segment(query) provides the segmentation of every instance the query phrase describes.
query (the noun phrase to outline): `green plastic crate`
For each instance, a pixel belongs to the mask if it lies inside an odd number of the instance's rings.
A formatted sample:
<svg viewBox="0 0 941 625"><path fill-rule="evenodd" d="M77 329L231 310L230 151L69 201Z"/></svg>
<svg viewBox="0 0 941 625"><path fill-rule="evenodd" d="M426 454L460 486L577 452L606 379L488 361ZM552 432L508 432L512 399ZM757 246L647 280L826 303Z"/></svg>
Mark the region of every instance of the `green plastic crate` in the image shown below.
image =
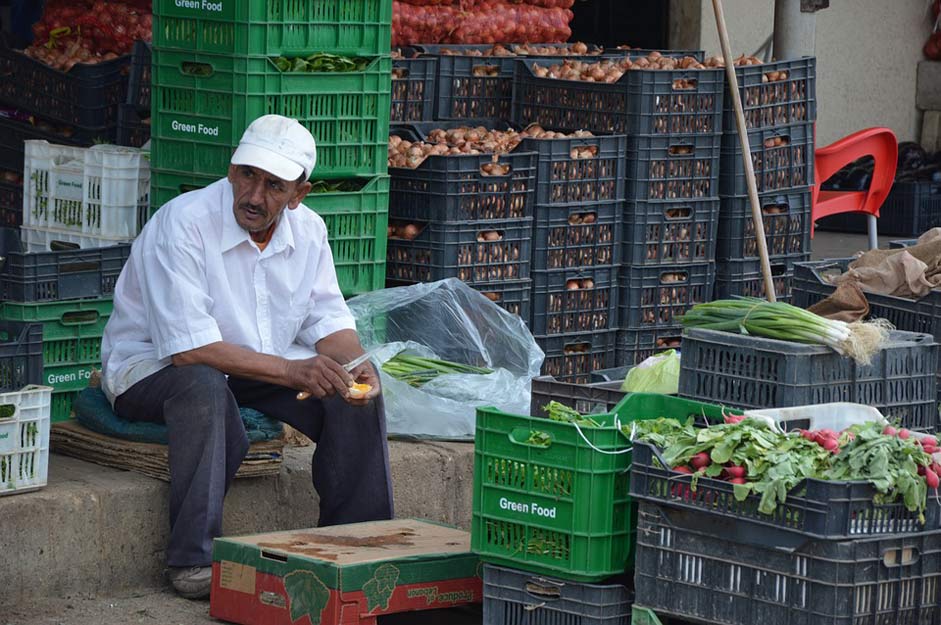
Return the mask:
<svg viewBox="0 0 941 625"><path fill-rule="evenodd" d="M72 405L75 399L78 395L78 391L60 391L52 393L51 410L51 422L54 423L69 420L71 417Z"/></svg>
<svg viewBox="0 0 941 625"><path fill-rule="evenodd" d="M152 169L189 174L225 176L234 148L250 122L265 114L278 114L296 119L311 131L317 143L317 176L324 178L386 174L387 170L387 152L391 98L391 60L387 57L375 57L364 72L324 73L281 73L269 58L227 57L193 53L153 50L153 68L151 142Z"/></svg>
<svg viewBox="0 0 941 625"><path fill-rule="evenodd" d="M347 297L383 288L385 280L385 268L390 180L388 176L350 178L362 186L358 190L348 192L312 193L305 198L304 204L317 212L325 221L341 292ZM218 178L153 171L151 175L153 210L182 193L211 184Z"/></svg>
<svg viewBox="0 0 941 625"><path fill-rule="evenodd" d="M43 383L54 388L56 392L76 392L87 387L92 371L101 368L101 340L105 326L113 308L112 298L102 298L94 300L78 300L44 303L21 303L5 302L0 309L0 317L6 320L41 322L43 326ZM54 393L53 400L53 421L56 421ZM65 411L66 419L69 411Z"/></svg>
<svg viewBox="0 0 941 625"><path fill-rule="evenodd" d="M391 37L392 0L194 0L154 0L153 5L153 42L155 47L224 54L273 55L322 51L344 54L369 55L390 53Z"/></svg>
<svg viewBox="0 0 941 625"><path fill-rule="evenodd" d="M691 416L722 422L722 407L669 396L637 393L626 396L609 415L591 415L603 428L581 428L543 418L508 414L494 408L478 408L476 420L472 538L471 547L485 562L588 583L621 574L633 566L637 506L629 496L631 458L629 441L614 424L665 417L684 419ZM547 433L551 439L550 447L533 446L526 442L532 431Z"/></svg>

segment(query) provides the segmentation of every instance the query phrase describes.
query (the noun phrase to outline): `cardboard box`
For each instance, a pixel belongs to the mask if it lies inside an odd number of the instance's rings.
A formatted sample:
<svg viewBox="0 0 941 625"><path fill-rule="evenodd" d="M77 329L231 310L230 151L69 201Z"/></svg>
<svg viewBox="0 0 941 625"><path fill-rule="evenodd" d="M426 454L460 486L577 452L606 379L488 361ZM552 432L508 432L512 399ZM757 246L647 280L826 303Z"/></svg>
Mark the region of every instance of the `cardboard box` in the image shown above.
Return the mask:
<svg viewBox="0 0 941 625"><path fill-rule="evenodd" d="M212 617L244 625L374 625L379 615L411 611L445 608L480 602L482 598L481 566L477 557L470 552L470 534L454 528L419 520L393 520L229 538L215 539L213 553L213 576L210 611Z"/></svg>

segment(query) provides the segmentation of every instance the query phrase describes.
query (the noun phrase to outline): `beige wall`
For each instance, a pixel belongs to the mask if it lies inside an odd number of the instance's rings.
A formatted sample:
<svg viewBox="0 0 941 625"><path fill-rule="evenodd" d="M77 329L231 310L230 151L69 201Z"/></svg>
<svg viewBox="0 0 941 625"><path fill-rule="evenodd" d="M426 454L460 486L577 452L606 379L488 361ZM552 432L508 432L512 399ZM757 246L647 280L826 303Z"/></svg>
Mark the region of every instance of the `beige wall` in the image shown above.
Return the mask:
<svg viewBox="0 0 941 625"><path fill-rule="evenodd" d="M917 62L922 59L921 49L929 33L926 0L831 0L830 8L817 13L816 37L818 114L817 145L822 146L858 130L874 126L890 127L901 140L918 140L920 117L915 105ZM773 31L773 0L723 0L733 54L755 52ZM701 25L700 46L710 54L720 54L720 49L711 0L673 0L674 4L700 5Z"/></svg>

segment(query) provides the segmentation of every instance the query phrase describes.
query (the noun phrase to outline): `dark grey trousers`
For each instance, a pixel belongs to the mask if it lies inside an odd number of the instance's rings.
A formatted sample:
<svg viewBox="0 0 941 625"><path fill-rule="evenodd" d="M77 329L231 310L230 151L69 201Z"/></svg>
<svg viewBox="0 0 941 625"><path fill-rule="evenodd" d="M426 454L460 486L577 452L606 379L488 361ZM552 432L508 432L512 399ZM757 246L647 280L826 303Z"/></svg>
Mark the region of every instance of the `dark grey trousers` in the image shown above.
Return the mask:
<svg viewBox="0 0 941 625"><path fill-rule="evenodd" d="M170 538L167 550L167 564L174 567L211 565L212 539L221 535L223 499L249 447L238 406L250 407L294 427L317 443L312 462L313 485L320 497L320 526L393 518L393 507L384 411L381 396L365 407L350 406L342 398L296 400L297 391L271 384L232 378L206 365L176 367L171 365L132 386L115 400L115 413L128 420L166 423L168 430L170 477Z"/></svg>

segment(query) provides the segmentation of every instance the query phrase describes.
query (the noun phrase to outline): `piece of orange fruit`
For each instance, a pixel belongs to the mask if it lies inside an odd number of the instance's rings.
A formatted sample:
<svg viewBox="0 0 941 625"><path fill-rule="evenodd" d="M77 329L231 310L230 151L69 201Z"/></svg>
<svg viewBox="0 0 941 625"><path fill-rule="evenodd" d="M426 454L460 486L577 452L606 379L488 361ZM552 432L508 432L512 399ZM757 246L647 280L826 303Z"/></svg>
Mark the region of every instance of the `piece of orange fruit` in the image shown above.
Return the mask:
<svg viewBox="0 0 941 625"><path fill-rule="evenodd" d="M350 397L357 399L364 397L367 393L371 391L372 389L371 385L362 383L353 383L349 389Z"/></svg>

